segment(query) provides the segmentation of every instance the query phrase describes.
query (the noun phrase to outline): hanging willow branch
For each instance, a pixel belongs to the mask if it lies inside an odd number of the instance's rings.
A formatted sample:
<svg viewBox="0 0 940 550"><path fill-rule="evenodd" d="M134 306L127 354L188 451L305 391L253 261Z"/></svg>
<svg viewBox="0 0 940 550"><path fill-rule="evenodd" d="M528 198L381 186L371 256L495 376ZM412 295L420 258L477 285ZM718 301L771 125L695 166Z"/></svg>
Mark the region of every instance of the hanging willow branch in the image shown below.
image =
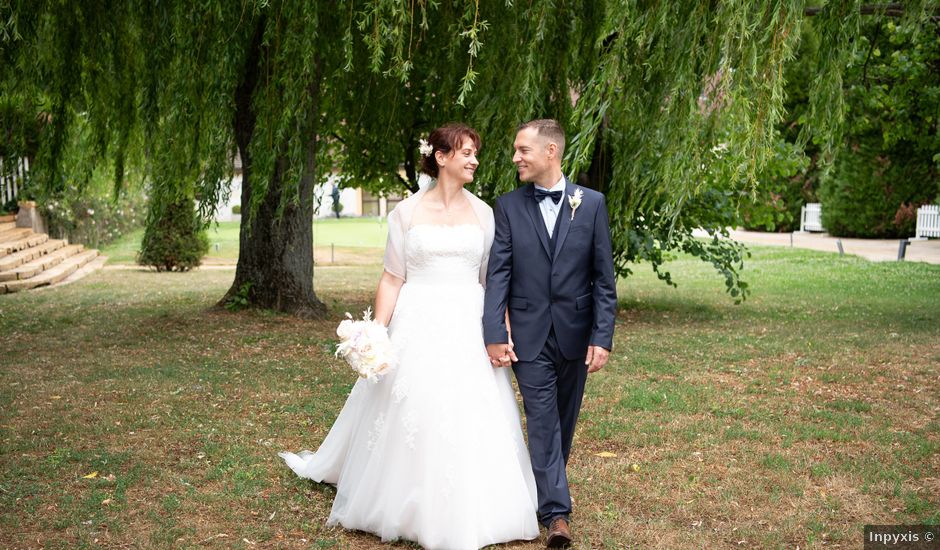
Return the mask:
<svg viewBox="0 0 940 550"><path fill-rule="evenodd" d="M245 220L273 200L279 212L312 204L308 183L338 172L349 183L387 192L416 186L417 139L442 123L459 119L476 127L485 138L476 190L487 200L518 185L510 149L517 124L532 118L555 117L568 129L565 173L607 193L620 273L636 258L651 258L656 249L683 249L695 218L687 214L714 196L715 173L732 189L750 186L769 157L783 113L784 65L794 54L808 19L821 37L802 139L822 143L824 152L839 142L844 115L842 74L856 47L860 17L900 17L906 22L931 21L937 16L937 0L865 5L859 0L830 0L810 7L804 0L751 0L643 2L635 0L473 0L345 0L328 3L299 0L209 0L195 4L178 0L7 0L0 3L0 93L4 99L34 96L50 120L41 132L37 169L45 187L61 191L60 163L70 132L87 125L93 137L89 161L114 160L119 181L127 163L145 159L143 168L157 196L197 195L205 218L227 191L234 152L242 155L250 181ZM732 253L720 265L734 273ZM712 261L716 252L705 250L703 258Z"/></svg>

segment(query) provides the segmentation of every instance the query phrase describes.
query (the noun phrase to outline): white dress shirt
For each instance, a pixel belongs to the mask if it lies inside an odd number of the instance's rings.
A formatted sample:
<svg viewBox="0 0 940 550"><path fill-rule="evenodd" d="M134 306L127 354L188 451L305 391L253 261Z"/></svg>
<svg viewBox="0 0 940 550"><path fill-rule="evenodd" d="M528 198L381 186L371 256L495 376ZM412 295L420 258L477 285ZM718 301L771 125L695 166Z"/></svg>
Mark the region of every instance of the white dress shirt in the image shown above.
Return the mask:
<svg viewBox="0 0 940 550"><path fill-rule="evenodd" d="M565 198L565 192L566 182L563 175L560 180L551 188L546 191L550 192L557 191L562 191L561 199L556 203L549 198L539 201L539 206L549 237L551 238L559 214L561 209L562 202Z"/></svg>

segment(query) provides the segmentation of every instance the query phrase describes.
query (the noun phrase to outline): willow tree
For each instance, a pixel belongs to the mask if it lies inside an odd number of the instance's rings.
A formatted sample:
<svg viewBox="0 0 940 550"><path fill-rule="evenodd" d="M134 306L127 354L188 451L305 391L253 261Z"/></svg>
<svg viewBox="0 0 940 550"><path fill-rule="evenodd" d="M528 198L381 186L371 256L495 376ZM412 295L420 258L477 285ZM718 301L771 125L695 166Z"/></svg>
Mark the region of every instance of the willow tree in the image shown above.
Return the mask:
<svg viewBox="0 0 940 550"><path fill-rule="evenodd" d="M823 43L806 62L816 66L809 93L811 110L801 140L815 139L828 151L839 139L844 117L841 78L856 47L861 17L933 21L937 15L937 2L876 5L846 0L812 3L798 0L698 2L680 1L665 3L612 0L583 2L472 3L470 13L446 4L411 17L400 14L407 25L386 34L390 40L369 42L354 50L353 59L368 59L377 47L394 51L400 60L392 71L359 73L361 79L346 96L355 109L355 120L337 136L345 146L334 149L345 172L379 191L415 187L416 142L419 136L447 119L466 120L484 134L483 162L477 174L478 190L488 199L517 185L510 156L514 129L523 120L549 116L561 120L570 132L565 171L569 176L606 193L611 211L615 258L619 273L626 276L635 261L648 259L661 278L671 283L670 275L661 269L667 250L683 250L715 265L734 298L747 294L747 286L739 277L745 249L727 238L726 227L737 220L735 196L750 189L762 167L772 157L784 111L784 63L796 54L804 25L811 16ZM705 228L712 237L704 240L692 237L695 228Z"/></svg>
<svg viewBox="0 0 940 550"><path fill-rule="evenodd" d="M547 115L567 121L573 112L572 93L592 74L598 58L593 44L603 27L604 2L572 1L567 2L528 2L517 5L501 2L442 2L426 6L421 3L413 15L403 7L399 19L385 13L385 21L399 21L398 26L375 27L375 19L364 21L373 32L366 41L350 42L348 62L353 80L346 93L340 96L343 111L350 114L349 124L339 127L334 137L341 146L329 149L333 160L347 176L378 191L417 190L418 139L447 121L464 121L474 126L483 136L482 162L476 180L477 189L487 200L513 187L516 181L510 153L516 127L524 120ZM388 59L388 69L381 70L373 64L375 59Z"/></svg>
<svg viewBox="0 0 940 550"><path fill-rule="evenodd" d="M88 154L115 161L117 182L121 182L128 149L139 143L155 209L150 221L157 220L160 208L188 195L199 200L202 216L208 221L216 204L227 192L235 153L242 157L244 215L240 233L240 253L232 292L246 288L252 305L305 315L317 315L325 309L312 290L312 202L314 182L323 174L316 163L320 137L341 119L324 110L324 98L342 83L342 39L351 24L352 3L253 1L234 2L92 1L26 1L0 4L3 42L3 94L10 95L28 90L39 97L50 122L42 131L36 178L42 187L53 190L60 186L59 161L68 134L79 118L90 123L100 145Z"/></svg>
<svg viewBox="0 0 940 550"><path fill-rule="evenodd" d="M33 92L42 97L49 121L40 138L40 179L49 187L57 186L57 159L75 117L89 122L99 137L94 155L114 157L118 182L129 153L138 143L157 204L191 191L199 200L206 218L225 191L234 153L240 153L244 170L240 254L231 294L244 290L251 305L308 315L324 311L312 290L312 212L314 184L335 169L351 177L414 189L418 137L447 120L465 120L482 131L486 143L477 182L482 196L492 197L517 185L509 147L518 122L547 115L563 120L570 133L565 172L608 194L618 269L627 274L631 260L646 258L661 263L663 249L685 249L713 262L725 274L731 293L739 292L740 249L716 237L705 243L690 238L692 226L713 209L708 200L714 183L748 181L768 158L782 110L783 61L793 55L803 17L812 12L824 38L813 93L814 134L825 141L838 132L842 112L839 78L865 8L858 0L833 0L813 7L800 0L639 2L634 0L435 1L350 0L325 3L306 0L176 1L150 0L8 0L0 5L4 95ZM936 3L920 0L902 9L904 17L929 17ZM881 8L875 16L894 16Z"/></svg>

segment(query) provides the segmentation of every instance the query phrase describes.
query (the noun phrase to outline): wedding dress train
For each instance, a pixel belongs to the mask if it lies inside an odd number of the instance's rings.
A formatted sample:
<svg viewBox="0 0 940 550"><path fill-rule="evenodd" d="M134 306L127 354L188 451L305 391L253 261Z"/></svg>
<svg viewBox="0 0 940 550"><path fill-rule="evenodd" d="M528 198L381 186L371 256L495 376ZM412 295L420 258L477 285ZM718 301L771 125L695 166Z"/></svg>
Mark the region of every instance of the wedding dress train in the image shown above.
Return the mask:
<svg viewBox="0 0 940 550"><path fill-rule="evenodd" d="M375 383L362 379L357 381L332 428L316 452L280 453L290 468L301 477L336 485L337 491L328 524L375 533L385 540L408 538L430 549L477 549L485 545L538 536L535 483L522 434L517 403L511 386L509 369L491 367L484 347L481 324L484 291L478 280L486 241L481 226L416 225L404 230L407 279L401 289L389 327L390 338L400 358L398 367Z"/></svg>

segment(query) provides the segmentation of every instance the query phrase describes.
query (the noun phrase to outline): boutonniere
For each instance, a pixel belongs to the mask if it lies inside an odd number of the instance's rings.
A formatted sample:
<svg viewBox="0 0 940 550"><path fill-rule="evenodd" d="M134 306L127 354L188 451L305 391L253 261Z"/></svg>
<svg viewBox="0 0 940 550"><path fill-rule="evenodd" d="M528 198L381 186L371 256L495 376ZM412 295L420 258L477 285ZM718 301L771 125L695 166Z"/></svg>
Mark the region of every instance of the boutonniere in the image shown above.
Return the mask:
<svg viewBox="0 0 940 550"><path fill-rule="evenodd" d="M581 204L583 195L583 191L578 187L573 194L568 196L568 201L571 208L571 215L570 220L574 221L573 220L577 209Z"/></svg>

